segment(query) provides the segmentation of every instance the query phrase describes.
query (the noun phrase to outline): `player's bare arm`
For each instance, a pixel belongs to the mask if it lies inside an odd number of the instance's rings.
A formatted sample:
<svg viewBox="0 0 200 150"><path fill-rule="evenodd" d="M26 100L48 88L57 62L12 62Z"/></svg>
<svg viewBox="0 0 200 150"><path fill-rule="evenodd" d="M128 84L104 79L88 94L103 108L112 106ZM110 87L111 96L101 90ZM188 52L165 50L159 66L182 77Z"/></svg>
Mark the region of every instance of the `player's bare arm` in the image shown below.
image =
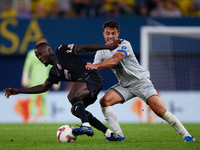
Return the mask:
<svg viewBox="0 0 200 150"><path fill-rule="evenodd" d="M20 89L12 88L8 88L4 89L5 95L3 95L7 98L11 97L9 96L12 95L16 95L21 93L26 94L34 94L46 92L48 90L49 90L52 85L53 84L49 84L45 83L40 85L39 85L28 88Z"/></svg>
<svg viewBox="0 0 200 150"><path fill-rule="evenodd" d="M99 70L101 69L110 68L116 65L127 56L126 55L124 52L117 52L113 55L114 56L100 63L96 64L87 63L86 67L85 65L86 69L90 70L95 69Z"/></svg>
<svg viewBox="0 0 200 150"><path fill-rule="evenodd" d="M80 52L95 51L105 49L113 50L116 49L123 40L119 39L120 40L117 40L110 44L106 45L91 44L84 45L80 45L78 46L76 51L79 52Z"/></svg>

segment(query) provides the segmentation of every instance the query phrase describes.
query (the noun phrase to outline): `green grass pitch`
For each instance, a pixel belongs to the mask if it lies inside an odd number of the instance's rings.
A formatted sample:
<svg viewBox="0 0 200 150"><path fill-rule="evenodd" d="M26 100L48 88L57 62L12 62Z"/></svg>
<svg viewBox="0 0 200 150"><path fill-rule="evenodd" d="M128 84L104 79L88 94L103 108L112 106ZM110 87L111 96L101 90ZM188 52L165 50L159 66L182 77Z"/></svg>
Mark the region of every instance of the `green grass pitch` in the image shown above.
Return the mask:
<svg viewBox="0 0 200 150"><path fill-rule="evenodd" d="M200 145L199 141L200 137L200 124L184 124L187 130L196 138L195 142L186 143L180 135L171 127L167 124L161 123L159 124L120 124L123 131L126 137L126 141L114 142L106 142L105 137L101 131L95 130L95 134L92 138L85 135L78 136L75 143L59 143L56 136L57 129L63 124L0 124L0 150L184 150L188 149L193 150L200 150ZM69 124L76 127L75 124Z"/></svg>

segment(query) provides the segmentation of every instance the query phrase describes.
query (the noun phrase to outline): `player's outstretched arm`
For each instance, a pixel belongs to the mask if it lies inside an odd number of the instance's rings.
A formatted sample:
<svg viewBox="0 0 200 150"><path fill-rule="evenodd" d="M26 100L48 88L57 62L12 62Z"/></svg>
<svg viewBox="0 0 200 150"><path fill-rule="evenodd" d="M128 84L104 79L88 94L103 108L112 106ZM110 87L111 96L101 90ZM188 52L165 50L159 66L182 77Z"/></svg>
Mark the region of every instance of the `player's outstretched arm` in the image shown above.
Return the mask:
<svg viewBox="0 0 200 150"><path fill-rule="evenodd" d="M85 67L87 70L97 69L98 70L108 68L110 68L116 65L123 59L127 56L126 55L124 52L118 52L118 51L113 55L114 56L106 60L104 60L104 61L97 64L95 64L87 63Z"/></svg>
<svg viewBox="0 0 200 150"><path fill-rule="evenodd" d="M112 43L108 45L91 44L84 45L80 45L78 46L76 51L79 52L88 52L100 50L107 49L112 50L116 49L123 40L119 39L120 40L117 40Z"/></svg>
<svg viewBox="0 0 200 150"><path fill-rule="evenodd" d="M4 89L5 95L3 95L7 98L11 97L9 96L12 95L16 95L21 93L26 94L36 94L45 92L50 89L50 86L51 88L52 84L43 83L45 84L38 85L33 87L21 89L12 88L8 88Z"/></svg>

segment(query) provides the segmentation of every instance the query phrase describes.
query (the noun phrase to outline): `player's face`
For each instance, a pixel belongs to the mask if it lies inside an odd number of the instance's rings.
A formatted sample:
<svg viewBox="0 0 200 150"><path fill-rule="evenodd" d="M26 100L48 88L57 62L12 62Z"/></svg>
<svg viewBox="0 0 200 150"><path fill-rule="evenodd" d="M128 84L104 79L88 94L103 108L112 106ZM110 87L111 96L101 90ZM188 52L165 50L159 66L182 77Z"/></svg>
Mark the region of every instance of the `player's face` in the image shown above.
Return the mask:
<svg viewBox="0 0 200 150"><path fill-rule="evenodd" d="M116 28L112 28L106 27L103 32L103 35L107 44L109 44L113 42L118 39L119 33L117 29Z"/></svg>
<svg viewBox="0 0 200 150"><path fill-rule="evenodd" d="M51 58L51 51L47 48L49 47L42 47L40 48L36 50L35 49L35 54L36 56L41 62L42 63L46 66L48 66L50 64Z"/></svg>

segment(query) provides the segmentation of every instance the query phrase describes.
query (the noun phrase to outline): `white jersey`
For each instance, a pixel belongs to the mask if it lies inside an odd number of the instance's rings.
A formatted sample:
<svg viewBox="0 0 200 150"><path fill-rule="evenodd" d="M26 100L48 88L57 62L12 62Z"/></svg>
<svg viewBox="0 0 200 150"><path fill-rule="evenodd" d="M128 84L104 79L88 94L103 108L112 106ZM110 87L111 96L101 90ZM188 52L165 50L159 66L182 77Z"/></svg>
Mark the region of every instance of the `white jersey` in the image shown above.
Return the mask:
<svg viewBox="0 0 200 150"><path fill-rule="evenodd" d="M141 79L146 78L150 78L150 74L149 71L144 69L138 62L133 52L132 46L131 45L129 41L124 40L116 49L112 51L108 50L100 50L96 52L93 64L96 64L101 62L110 58L114 55L114 53L118 51L123 52L126 54L126 57L122 60L115 66L110 69L113 71L117 78L120 84L124 87L130 86Z"/></svg>

